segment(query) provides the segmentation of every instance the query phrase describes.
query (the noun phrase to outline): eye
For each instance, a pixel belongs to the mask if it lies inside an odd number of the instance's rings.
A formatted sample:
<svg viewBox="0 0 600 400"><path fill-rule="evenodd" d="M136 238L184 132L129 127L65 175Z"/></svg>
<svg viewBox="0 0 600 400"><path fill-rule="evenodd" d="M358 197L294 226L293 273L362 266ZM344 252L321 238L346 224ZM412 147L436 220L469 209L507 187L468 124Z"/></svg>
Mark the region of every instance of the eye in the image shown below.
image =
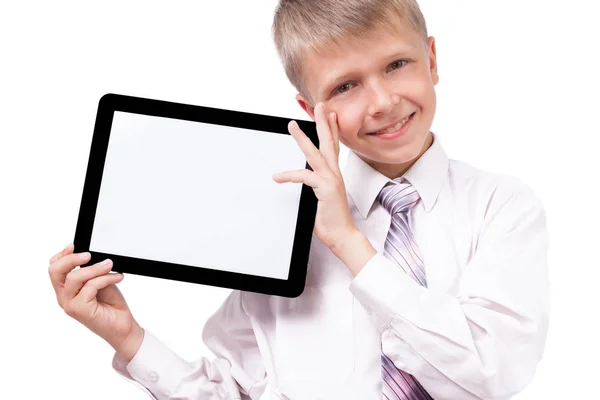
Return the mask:
<svg viewBox="0 0 600 400"><path fill-rule="evenodd" d="M391 66L395 66L401 63L402 65L403 66L408 61L404 60L397 60L393 62L389 65ZM397 69L401 68L400 67L400 66L397 68L392 68L392 70Z"/></svg>
<svg viewBox="0 0 600 400"><path fill-rule="evenodd" d="M349 88L346 90L340 90L353 84L350 83L345 83L339 86L334 90L334 94L341 94L348 91L349 89Z"/></svg>
<svg viewBox="0 0 600 400"><path fill-rule="evenodd" d="M335 95L342 94L350 90L350 86L354 84L351 83L344 83L336 88L331 95ZM397 60L391 63L388 68L388 73L389 71L389 67L393 67L391 71L398 69L399 69L407 63L407 60L401 59L402 60ZM348 88L345 91L344 88Z"/></svg>

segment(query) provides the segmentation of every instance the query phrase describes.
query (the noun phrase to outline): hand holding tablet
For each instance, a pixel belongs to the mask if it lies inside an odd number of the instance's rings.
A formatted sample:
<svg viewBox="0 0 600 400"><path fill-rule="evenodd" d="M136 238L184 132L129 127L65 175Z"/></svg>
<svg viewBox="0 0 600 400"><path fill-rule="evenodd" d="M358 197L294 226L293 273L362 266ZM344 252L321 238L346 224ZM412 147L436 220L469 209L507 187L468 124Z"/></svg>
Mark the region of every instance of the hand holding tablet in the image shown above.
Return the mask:
<svg viewBox="0 0 600 400"><path fill-rule="evenodd" d="M303 290L318 199L312 189L305 185L280 185L271 178L275 172L307 168L306 158L286 129L290 119L110 94L103 96L99 104L74 243L76 252L90 251L89 265L108 257L114 261L114 271L131 273L290 297L298 296ZM314 122L301 120L297 123L315 147L319 142Z"/></svg>

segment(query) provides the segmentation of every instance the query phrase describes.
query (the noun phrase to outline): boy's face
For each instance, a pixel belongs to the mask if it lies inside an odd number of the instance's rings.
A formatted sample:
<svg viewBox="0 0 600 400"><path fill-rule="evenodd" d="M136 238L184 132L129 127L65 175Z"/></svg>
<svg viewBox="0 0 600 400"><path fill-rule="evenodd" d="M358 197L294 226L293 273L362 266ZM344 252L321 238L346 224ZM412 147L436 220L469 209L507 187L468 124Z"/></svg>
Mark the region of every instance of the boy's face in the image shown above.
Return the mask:
<svg viewBox="0 0 600 400"><path fill-rule="evenodd" d="M406 22L398 20L395 32L380 28L364 41L347 40L336 48L330 47L322 54L310 53L305 55L303 67L306 88L314 101L312 105L309 100L298 94L295 98L314 121L314 104L324 102L326 111L337 113L340 141L379 172L391 178L401 176L432 143L430 131L436 107L436 97L434 87L438 81L435 42L431 36L426 46L419 35ZM395 124L414 113L407 124L405 133L392 139L385 139L370 133Z"/></svg>

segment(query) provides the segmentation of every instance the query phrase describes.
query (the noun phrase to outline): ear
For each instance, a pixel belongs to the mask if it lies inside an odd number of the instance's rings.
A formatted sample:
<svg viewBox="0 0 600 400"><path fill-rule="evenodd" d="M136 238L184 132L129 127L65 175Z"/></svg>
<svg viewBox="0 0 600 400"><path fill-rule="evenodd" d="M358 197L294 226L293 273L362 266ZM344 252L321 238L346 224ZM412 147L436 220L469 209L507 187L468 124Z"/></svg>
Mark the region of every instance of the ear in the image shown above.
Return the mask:
<svg viewBox="0 0 600 400"><path fill-rule="evenodd" d="M436 50L435 39L432 35L428 40L429 63L430 73L434 86L439 82L439 78L437 66L437 57Z"/></svg>
<svg viewBox="0 0 600 400"><path fill-rule="evenodd" d="M315 121L314 112L314 106L311 105L311 102L302 95L299 92L296 96L296 100L304 111L308 114L313 121Z"/></svg>

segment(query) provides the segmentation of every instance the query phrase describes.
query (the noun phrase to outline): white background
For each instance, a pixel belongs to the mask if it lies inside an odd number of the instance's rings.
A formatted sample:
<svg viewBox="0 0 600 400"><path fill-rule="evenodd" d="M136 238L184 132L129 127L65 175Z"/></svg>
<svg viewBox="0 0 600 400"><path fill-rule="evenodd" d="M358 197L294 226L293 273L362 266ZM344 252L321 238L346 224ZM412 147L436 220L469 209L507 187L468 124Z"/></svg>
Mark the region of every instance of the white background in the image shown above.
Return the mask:
<svg viewBox="0 0 600 400"><path fill-rule="evenodd" d="M73 240L98 99L109 92L303 119L308 118L294 100L295 91L286 80L269 33L276 0L239 1L203 1L3 2L0 8L0 242L2 258L0 369L2 398L121 399L147 399L146 394L119 377L111 368L112 348L58 308L47 273L48 259ZM516 399L583 398L597 393L597 375L600 353L598 319L600 264L597 257L599 214L598 100L599 78L597 3L592 1L471 1L421 0L431 34L436 37L439 61L438 110L433 128L441 137L449 156L484 169L516 175L534 188L546 207L550 236L551 322L546 352L533 382ZM137 319L183 357L190 360L208 354L199 337L204 323L225 297L228 290L130 275L119 285Z"/></svg>

